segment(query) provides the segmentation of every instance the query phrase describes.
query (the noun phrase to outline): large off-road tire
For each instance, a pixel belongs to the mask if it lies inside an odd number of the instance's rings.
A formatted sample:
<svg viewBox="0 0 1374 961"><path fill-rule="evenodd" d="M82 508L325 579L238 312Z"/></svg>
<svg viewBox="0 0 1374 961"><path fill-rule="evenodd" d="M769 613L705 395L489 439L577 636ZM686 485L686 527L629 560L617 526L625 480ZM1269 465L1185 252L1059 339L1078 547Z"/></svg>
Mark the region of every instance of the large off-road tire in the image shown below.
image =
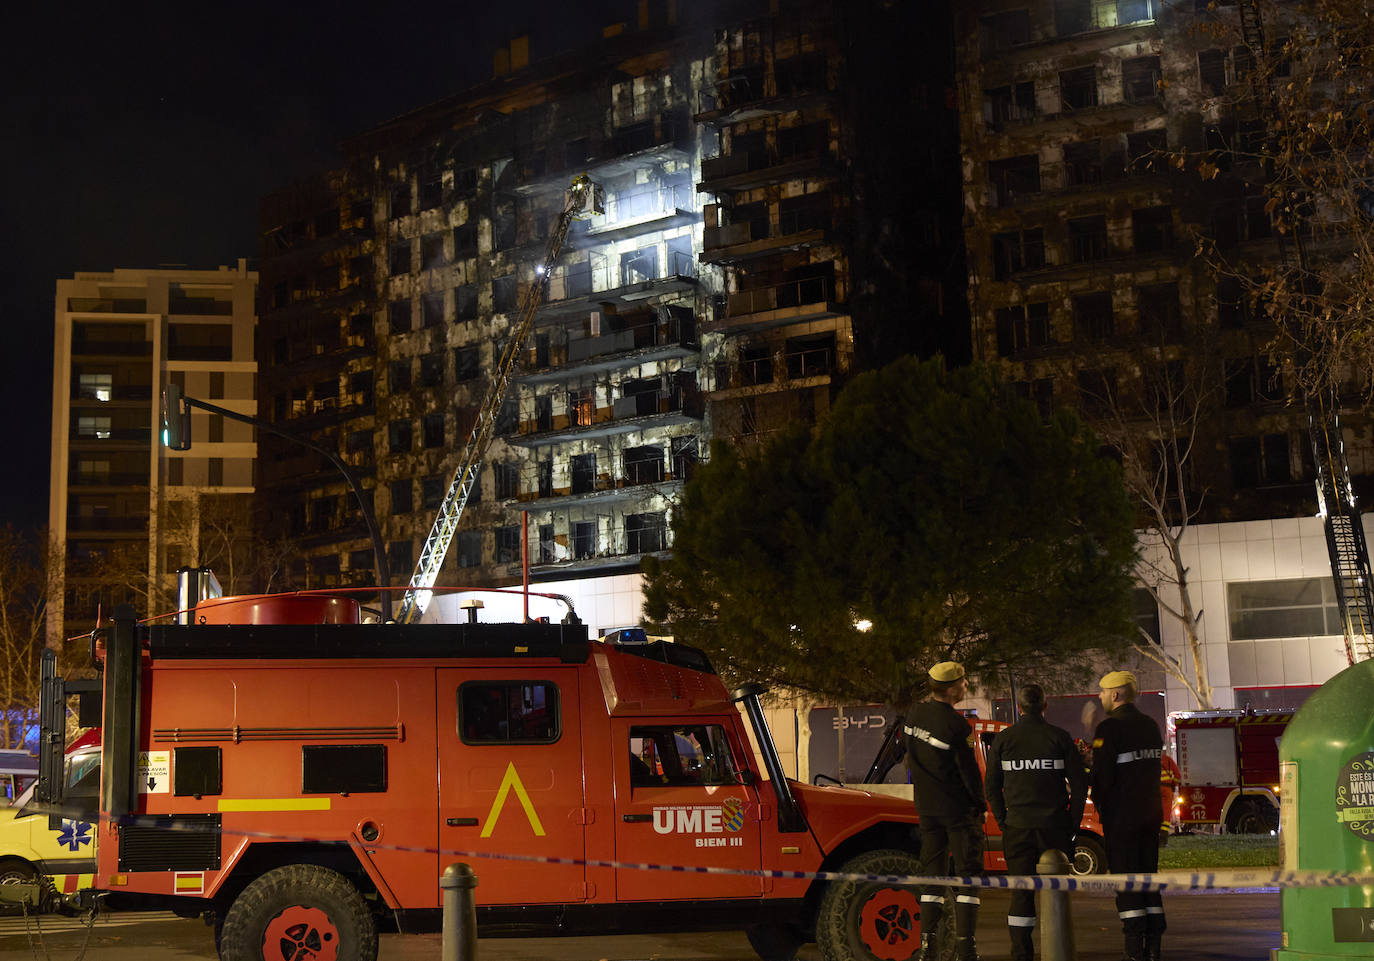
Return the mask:
<svg viewBox="0 0 1374 961"><path fill-rule="evenodd" d="M918 888L873 882L830 882L819 903L816 926L816 940L825 961L909 961L919 955L921 931ZM891 849L866 852L852 858L839 869L843 873L910 876L919 874L919 860L908 852ZM953 911L946 911L949 933L941 939L942 954L953 947L952 925Z"/></svg>
<svg viewBox="0 0 1374 961"><path fill-rule="evenodd" d="M1102 840L1095 835L1084 833L1074 837L1070 873L1077 876L1107 873L1107 858L1105 846Z"/></svg>
<svg viewBox="0 0 1374 961"><path fill-rule="evenodd" d="M376 927L367 906L356 887L339 872L313 865L295 864L275 869L259 877L240 893L228 910L219 939L220 957L225 961L376 961L378 946Z"/></svg>
<svg viewBox="0 0 1374 961"><path fill-rule="evenodd" d="M807 941L792 925L774 922L755 924L745 930L746 936L751 946L761 961L795 961L797 949Z"/></svg>

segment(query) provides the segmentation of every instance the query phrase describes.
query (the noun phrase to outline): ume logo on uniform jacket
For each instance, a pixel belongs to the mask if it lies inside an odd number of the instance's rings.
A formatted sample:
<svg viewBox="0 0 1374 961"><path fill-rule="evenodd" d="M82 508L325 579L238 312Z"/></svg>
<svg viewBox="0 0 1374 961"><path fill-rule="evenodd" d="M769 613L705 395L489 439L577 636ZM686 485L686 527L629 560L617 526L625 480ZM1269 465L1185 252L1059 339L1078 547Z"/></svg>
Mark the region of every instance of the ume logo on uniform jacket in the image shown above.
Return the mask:
<svg viewBox="0 0 1374 961"><path fill-rule="evenodd" d="M1001 761L1001 768L1005 771L1065 770L1065 763L1063 759L1041 758L1039 759L1023 759L1009 760L1005 759Z"/></svg>
<svg viewBox="0 0 1374 961"><path fill-rule="evenodd" d="M1117 755L1116 762L1121 764L1139 760L1159 760L1162 756L1162 748L1151 748L1149 749L1141 749L1133 751L1122 752Z"/></svg>

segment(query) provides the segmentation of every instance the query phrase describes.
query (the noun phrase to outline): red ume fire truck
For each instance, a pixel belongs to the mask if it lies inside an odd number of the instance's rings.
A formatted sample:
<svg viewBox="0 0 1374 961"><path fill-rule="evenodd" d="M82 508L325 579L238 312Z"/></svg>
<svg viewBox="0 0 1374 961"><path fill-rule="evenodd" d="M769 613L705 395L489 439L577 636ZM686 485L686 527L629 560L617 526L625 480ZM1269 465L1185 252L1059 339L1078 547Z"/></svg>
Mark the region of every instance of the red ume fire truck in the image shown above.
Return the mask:
<svg viewBox="0 0 1374 961"><path fill-rule="evenodd" d="M349 597L295 594L202 600L188 624L140 624L126 607L95 637L95 656L103 677L102 760L95 887L213 922L220 954L230 961L277 959L293 944L324 960L373 961L379 930L411 930L438 922L440 874L448 863L468 860L476 874L480 929L568 932L744 928L763 957L790 956L791 945L814 939L830 961L910 958L919 948L919 911L913 887L766 876L767 871L915 874L916 818L911 803L847 788L809 786L786 779L753 686L729 693L702 653L675 643L590 641L582 623L365 624ZM45 661L43 771L60 772L65 686ZM590 862L637 862L736 870L743 873L656 872ZM47 802L61 808L62 779L48 775L41 784Z"/></svg>

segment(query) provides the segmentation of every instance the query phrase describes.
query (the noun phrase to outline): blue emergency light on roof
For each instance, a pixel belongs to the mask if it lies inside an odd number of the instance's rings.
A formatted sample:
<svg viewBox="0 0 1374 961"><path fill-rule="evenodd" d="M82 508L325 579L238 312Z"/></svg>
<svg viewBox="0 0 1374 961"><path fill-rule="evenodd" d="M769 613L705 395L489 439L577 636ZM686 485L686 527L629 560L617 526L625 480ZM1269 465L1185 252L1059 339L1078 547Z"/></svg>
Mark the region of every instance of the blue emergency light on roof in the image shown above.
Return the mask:
<svg viewBox="0 0 1374 961"><path fill-rule="evenodd" d="M620 628L603 635L602 640L607 643L618 644L645 644L649 642L646 632L641 628Z"/></svg>

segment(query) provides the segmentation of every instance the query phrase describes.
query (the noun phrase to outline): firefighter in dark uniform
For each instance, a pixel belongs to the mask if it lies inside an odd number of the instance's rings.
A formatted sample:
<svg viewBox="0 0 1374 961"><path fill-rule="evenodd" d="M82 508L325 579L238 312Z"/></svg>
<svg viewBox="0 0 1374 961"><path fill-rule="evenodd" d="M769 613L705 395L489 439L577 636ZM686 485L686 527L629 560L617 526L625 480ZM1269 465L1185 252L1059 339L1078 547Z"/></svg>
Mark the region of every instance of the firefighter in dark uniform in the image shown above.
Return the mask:
<svg viewBox="0 0 1374 961"><path fill-rule="evenodd" d="M962 665L954 662L942 662L929 669L930 699L916 705L904 729L921 835L921 875L947 877L949 860L952 854L956 876L971 876L984 873L984 842L983 823L986 807L982 782L973 749L973 731L965 717L952 706L965 698L968 689ZM938 928L951 890L955 895L956 957L961 961L977 961L975 933L979 900L976 889L930 886L921 893L922 961L939 959Z"/></svg>
<svg viewBox="0 0 1374 961"><path fill-rule="evenodd" d="M1163 741L1158 724L1134 705L1137 692L1135 676L1128 671L1113 671L1099 681L1101 702L1108 715L1097 727L1093 739L1092 795L1104 829L1109 870L1113 873L1147 874L1157 872L1162 809L1160 788ZM1162 935L1166 927L1161 894L1157 892L1117 892L1116 902L1125 938L1125 961L1160 961Z"/></svg>
<svg viewBox="0 0 1374 961"><path fill-rule="evenodd" d="M1035 875L1038 861L1044 851L1056 847L1072 860L1072 838L1082 818L1087 792L1087 772L1078 748L1068 732L1044 720L1045 696L1040 685L1028 684L1019 689L1016 700L1022 715L1015 724L999 733L992 742L987 761L986 786L989 806L1002 831L1008 873L1015 876ZM1036 914L1034 890L1013 890L1008 916L1012 961L1032 961L1034 955L1033 937Z"/></svg>

